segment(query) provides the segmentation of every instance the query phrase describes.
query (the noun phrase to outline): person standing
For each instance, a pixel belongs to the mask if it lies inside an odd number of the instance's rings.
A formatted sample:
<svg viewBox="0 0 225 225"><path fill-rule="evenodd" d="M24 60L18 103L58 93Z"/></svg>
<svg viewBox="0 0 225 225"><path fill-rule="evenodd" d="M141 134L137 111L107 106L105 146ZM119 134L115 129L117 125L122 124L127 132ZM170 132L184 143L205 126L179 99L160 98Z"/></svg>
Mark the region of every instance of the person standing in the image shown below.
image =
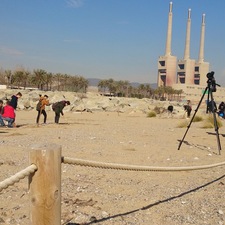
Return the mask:
<svg viewBox="0 0 225 225"><path fill-rule="evenodd" d="M191 113L192 109L191 101L189 100L187 100L186 110L187 114L187 118L190 118Z"/></svg>
<svg viewBox="0 0 225 225"><path fill-rule="evenodd" d="M38 112L37 118L36 119L36 123L39 124L39 122L41 114L43 114L44 118L44 124L46 124L47 118L47 114L45 110L45 106L48 105L49 105L49 103L48 96L46 95L42 96L41 94L40 97L40 98L38 103L36 109Z"/></svg>
<svg viewBox="0 0 225 225"><path fill-rule="evenodd" d="M57 123L59 123L60 115L61 113L62 117L64 115L63 110L65 106L70 105L70 101L66 101L64 100L53 104L52 108L55 113L55 123L59 124Z"/></svg>

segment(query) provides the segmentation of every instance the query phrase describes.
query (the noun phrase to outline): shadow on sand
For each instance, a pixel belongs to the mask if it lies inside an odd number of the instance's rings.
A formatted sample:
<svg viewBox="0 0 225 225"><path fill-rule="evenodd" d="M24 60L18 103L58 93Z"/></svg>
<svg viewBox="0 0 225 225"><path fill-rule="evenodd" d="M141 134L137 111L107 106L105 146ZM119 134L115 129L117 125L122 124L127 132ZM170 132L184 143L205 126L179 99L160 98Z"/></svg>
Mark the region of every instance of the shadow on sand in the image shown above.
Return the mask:
<svg viewBox="0 0 225 225"><path fill-rule="evenodd" d="M142 210L146 210L155 206L180 198L191 193L195 192L216 182L221 180L221 179L225 178L225 175L222 176L214 180L202 185L197 187L193 189L191 189L178 195L173 196L165 199L161 200L158 201L148 205L141 208L135 209L131 211L117 214L110 216L106 218L99 219L95 219L94 221L86 223L79 224L77 223L70 223L68 220L67 223L63 223L66 225L90 225L96 223L100 223L114 218L128 215ZM222 181L218 184L220 185L224 185L224 183Z"/></svg>

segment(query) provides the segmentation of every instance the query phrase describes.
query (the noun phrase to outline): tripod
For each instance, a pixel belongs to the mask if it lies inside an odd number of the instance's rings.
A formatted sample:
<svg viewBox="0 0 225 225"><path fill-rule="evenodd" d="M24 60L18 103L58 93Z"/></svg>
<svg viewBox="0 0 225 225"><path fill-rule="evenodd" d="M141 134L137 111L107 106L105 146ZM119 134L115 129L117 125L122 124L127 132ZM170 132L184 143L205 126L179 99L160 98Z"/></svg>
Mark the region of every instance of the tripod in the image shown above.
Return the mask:
<svg viewBox="0 0 225 225"><path fill-rule="evenodd" d="M216 109L214 100L213 96L213 92L217 91L216 90L216 85L219 86L221 86L215 83L215 79L213 77L214 72L212 72L207 74L208 79L207 84L208 84L204 91L204 92L193 115L191 119L189 125L188 123L187 129L182 139L179 144L178 149L179 151L183 142L190 127L197 112L205 95L207 92L208 91L207 105L207 109L206 113L208 113L209 109L208 105L209 106L211 106L211 110L213 115L215 132L216 132L219 155L222 153L220 153L221 149L221 145L219 135L218 129L219 130L216 117ZM210 100L209 102L209 98L211 98Z"/></svg>

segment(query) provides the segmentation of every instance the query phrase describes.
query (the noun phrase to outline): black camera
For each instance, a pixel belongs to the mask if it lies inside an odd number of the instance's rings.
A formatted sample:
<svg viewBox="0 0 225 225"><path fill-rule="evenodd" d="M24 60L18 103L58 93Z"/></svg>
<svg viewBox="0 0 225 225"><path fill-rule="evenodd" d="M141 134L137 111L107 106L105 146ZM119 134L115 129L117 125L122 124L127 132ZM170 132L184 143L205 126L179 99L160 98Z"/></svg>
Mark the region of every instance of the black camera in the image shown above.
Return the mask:
<svg viewBox="0 0 225 225"><path fill-rule="evenodd" d="M214 71L210 71L212 72L207 73L207 75L206 75L208 79L208 81L207 82L210 87L210 89L212 92L216 92L216 84L217 86L216 81L214 77Z"/></svg>
<svg viewBox="0 0 225 225"><path fill-rule="evenodd" d="M215 79L214 76L214 71L209 72L207 75L206 75L208 79Z"/></svg>

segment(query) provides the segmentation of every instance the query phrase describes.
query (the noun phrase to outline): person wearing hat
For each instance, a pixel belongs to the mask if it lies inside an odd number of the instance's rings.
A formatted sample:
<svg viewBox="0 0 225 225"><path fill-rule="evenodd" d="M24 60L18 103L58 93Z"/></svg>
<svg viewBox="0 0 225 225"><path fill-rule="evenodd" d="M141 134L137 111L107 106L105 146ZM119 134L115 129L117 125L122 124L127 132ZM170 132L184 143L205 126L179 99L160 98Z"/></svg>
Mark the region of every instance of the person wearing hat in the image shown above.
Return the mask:
<svg viewBox="0 0 225 225"><path fill-rule="evenodd" d="M57 123L59 123L60 114L63 116L64 115L63 110L65 106L70 105L70 101L66 101L64 100L53 104L52 108L55 113L55 123L59 124Z"/></svg>
<svg viewBox="0 0 225 225"><path fill-rule="evenodd" d="M38 95L40 96L39 101L37 104L36 109L38 112L38 114L36 120L37 125L39 125L40 115L43 114L44 118L44 124L46 124L47 118L47 114L45 110L45 106L48 105L49 105L48 95L47 97L47 95L41 96L43 95Z"/></svg>

